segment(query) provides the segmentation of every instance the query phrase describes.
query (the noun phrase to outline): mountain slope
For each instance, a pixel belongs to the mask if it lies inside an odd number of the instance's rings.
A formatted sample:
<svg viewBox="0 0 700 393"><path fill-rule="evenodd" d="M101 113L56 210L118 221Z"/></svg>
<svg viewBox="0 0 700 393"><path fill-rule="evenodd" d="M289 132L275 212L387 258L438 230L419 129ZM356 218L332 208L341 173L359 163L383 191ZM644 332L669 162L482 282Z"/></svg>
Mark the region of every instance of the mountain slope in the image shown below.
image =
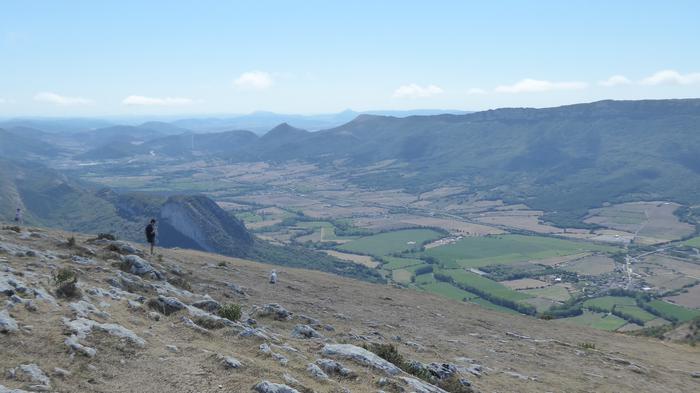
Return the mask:
<svg viewBox="0 0 700 393"><path fill-rule="evenodd" d="M340 392L345 388L356 393L409 391L442 392L376 358L365 358L364 363L343 356L338 350L378 344L393 344L404 359L425 366L435 362L434 370L455 370L457 376L469 381L476 392L580 392L603 391L628 392L692 392L700 389L700 379L692 377L700 368L700 351L697 347L600 331L490 311L465 303L405 289L370 284L313 271L287 268L280 270L276 286L266 283L270 266L201 252L162 249L162 256L143 261L161 273L161 279L143 272L141 276L123 271L134 258L113 250L124 250L113 243L83 235L32 228L21 233L0 229L0 298L5 304L0 316L6 327L1 334L0 386L11 389L39 389L62 392L245 392L263 381L288 385L300 392ZM58 297L56 284L46 279L59 268L77 272L78 295L73 298ZM325 365L321 359L330 359L353 371L344 376L327 367L329 378L323 381L309 364ZM223 304L240 304L243 316L239 322L222 321L214 313ZM31 383L25 369L42 370L46 376ZM305 324L323 338L310 338L293 332L308 331ZM67 246L68 237L75 237L75 246ZM424 390L409 386L422 382Z"/></svg>
<svg viewBox="0 0 700 393"><path fill-rule="evenodd" d="M328 165L335 160L344 159L347 163L362 166L382 160L398 160L404 164L352 178L363 185L382 188L405 188L415 191L429 190L447 182L466 184L490 197L520 202L550 212L546 218L563 225L576 225L587 209L607 202L640 199L666 199L684 203L700 203L700 99L683 100L607 101L543 109L503 109L460 115L416 116L403 118L363 115L340 127L309 134L296 134L294 142L281 149L278 143L258 143L253 151L236 159L306 160Z"/></svg>

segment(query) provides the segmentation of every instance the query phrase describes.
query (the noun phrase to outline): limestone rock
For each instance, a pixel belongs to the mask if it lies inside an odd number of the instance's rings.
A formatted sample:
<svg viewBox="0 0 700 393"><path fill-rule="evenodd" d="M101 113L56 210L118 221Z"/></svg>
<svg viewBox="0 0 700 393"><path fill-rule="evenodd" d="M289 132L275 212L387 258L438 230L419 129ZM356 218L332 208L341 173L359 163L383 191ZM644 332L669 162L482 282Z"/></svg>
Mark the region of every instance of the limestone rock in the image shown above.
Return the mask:
<svg viewBox="0 0 700 393"><path fill-rule="evenodd" d="M345 367L340 363L336 361L329 359L322 358L316 360L316 364L325 372L332 375L338 375L344 377L352 377L357 375L351 370Z"/></svg>
<svg viewBox="0 0 700 393"><path fill-rule="evenodd" d="M205 310L209 312L218 312L221 307L222 307L220 303L210 297L206 296L205 299L192 303L192 306L196 307L200 309Z"/></svg>
<svg viewBox="0 0 700 393"><path fill-rule="evenodd" d="M169 315L188 307L178 299L174 297L159 296L154 299L150 299L148 302L148 306L153 309L165 315Z"/></svg>
<svg viewBox="0 0 700 393"><path fill-rule="evenodd" d="M329 379L328 375L323 371L320 367L313 363L311 363L307 365L307 369L306 369L313 378L320 381L325 381Z"/></svg>
<svg viewBox="0 0 700 393"><path fill-rule="evenodd" d="M148 262L142 258L137 255L133 255L133 254L122 257L122 268L130 273L142 276L148 277L155 280L164 280L164 275L158 271Z"/></svg>
<svg viewBox="0 0 700 393"><path fill-rule="evenodd" d="M410 391L416 393L449 393L444 390L438 387L423 381L414 378L406 377L400 377L400 379L404 381L410 388Z"/></svg>
<svg viewBox="0 0 700 393"><path fill-rule="evenodd" d="M338 357L352 360L360 364L374 368L382 371L389 375L396 375L401 373L401 371L398 367L373 353L369 351L351 344L326 344L323 349L322 352L324 356L334 357Z"/></svg>
<svg viewBox="0 0 700 393"><path fill-rule="evenodd" d="M18 331L18 326L16 320L10 316L7 310L0 310L0 333L13 333Z"/></svg>
<svg viewBox="0 0 700 393"><path fill-rule="evenodd" d="M308 325L296 325L293 330L291 335L295 338L303 339L320 338L324 337L314 329Z"/></svg>
<svg viewBox="0 0 700 393"><path fill-rule="evenodd" d="M293 313L287 310L279 304L274 303L270 303L265 305L258 313L262 316L273 316L277 320L291 320Z"/></svg>
<svg viewBox="0 0 700 393"><path fill-rule="evenodd" d="M286 385L274 383L267 381L262 381L254 386L252 389L259 393L299 393L299 391Z"/></svg>

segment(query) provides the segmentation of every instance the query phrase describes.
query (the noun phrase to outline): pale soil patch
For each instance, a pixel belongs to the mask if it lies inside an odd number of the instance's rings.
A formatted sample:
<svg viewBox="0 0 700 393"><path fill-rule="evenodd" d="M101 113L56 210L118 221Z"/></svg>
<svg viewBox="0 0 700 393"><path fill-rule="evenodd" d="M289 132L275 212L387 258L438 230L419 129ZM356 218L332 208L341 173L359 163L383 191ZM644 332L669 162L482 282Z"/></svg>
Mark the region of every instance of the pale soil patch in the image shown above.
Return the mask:
<svg viewBox="0 0 700 393"><path fill-rule="evenodd" d="M666 298L666 299L678 305L690 308L700 309L700 285L696 285L687 289L687 292L674 296Z"/></svg>
<svg viewBox="0 0 700 393"><path fill-rule="evenodd" d="M673 213L680 205L667 202L632 202L591 210L584 222L596 224L632 233L637 233L638 237L636 241L642 244L652 244L679 239L694 232L694 227L690 224L681 222Z"/></svg>
<svg viewBox="0 0 700 393"><path fill-rule="evenodd" d="M535 261L530 262L546 266L555 266L571 261L575 260L580 259L591 254L586 252L587 253L582 253L563 256L552 257L552 258L539 259Z"/></svg>
<svg viewBox="0 0 700 393"><path fill-rule="evenodd" d="M606 256L600 255L593 255L573 260L561 266L562 268L582 274L587 275L598 275L606 273L613 272L615 268L615 264L614 260Z"/></svg>
<svg viewBox="0 0 700 393"><path fill-rule="evenodd" d="M371 268L375 268L381 264L370 256L353 254L341 252L333 250L322 250L327 254L335 257L341 259L349 261L366 266Z"/></svg>
<svg viewBox="0 0 700 393"><path fill-rule="evenodd" d="M233 202L229 202L219 201L215 203L217 203L222 209L229 211L236 211L247 210L251 208L251 206L250 205L246 205Z"/></svg>
<svg viewBox="0 0 700 393"><path fill-rule="evenodd" d="M454 219L448 219L416 216L415 217L399 218L401 222L413 225L428 227L437 227L468 236L477 236L491 234L501 234L505 232L500 229L485 225L475 224Z"/></svg>
<svg viewBox="0 0 700 393"><path fill-rule="evenodd" d="M500 283L512 289L517 290L531 289L548 287L548 283L539 280L528 278L518 279L514 280L502 281Z"/></svg>
<svg viewBox="0 0 700 393"><path fill-rule="evenodd" d="M272 220L260 221L256 222L248 223L245 224L247 228L253 230L265 227L276 225L281 223L283 219L274 219Z"/></svg>
<svg viewBox="0 0 700 393"><path fill-rule="evenodd" d="M484 216L477 218L477 221L485 224L496 225L512 228L520 229L540 233L550 234L563 232L563 229L541 223L538 218L543 214L540 212L529 212L525 214L521 211L515 211L511 212L484 213Z"/></svg>

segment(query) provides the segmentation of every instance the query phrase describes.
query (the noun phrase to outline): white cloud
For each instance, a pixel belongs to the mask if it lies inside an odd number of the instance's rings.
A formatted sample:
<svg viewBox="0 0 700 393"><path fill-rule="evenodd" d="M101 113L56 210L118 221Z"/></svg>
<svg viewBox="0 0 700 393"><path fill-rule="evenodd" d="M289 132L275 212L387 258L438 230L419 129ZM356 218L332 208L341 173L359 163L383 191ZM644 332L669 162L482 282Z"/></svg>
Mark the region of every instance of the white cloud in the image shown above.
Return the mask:
<svg viewBox="0 0 700 393"><path fill-rule="evenodd" d="M269 88L274 85L274 79L272 75L266 72L260 71L250 71L242 74L234 81L234 85L238 87L246 89L259 90L263 90Z"/></svg>
<svg viewBox="0 0 700 393"><path fill-rule="evenodd" d="M34 98L35 101L49 103L57 105L65 106L82 105L88 105L94 102L90 99L79 97L72 97L64 96L51 92L40 92L35 95Z"/></svg>
<svg viewBox="0 0 700 393"><path fill-rule="evenodd" d="M488 93L486 91L486 90L479 88L471 88L467 90L467 94L472 95L479 95Z"/></svg>
<svg viewBox="0 0 700 393"><path fill-rule="evenodd" d="M420 85L412 83L413 84L403 85L396 89L393 95L394 98L426 98L443 93L443 89L435 85L420 86Z"/></svg>
<svg viewBox="0 0 700 393"><path fill-rule="evenodd" d="M154 97L149 97L134 95L132 95L127 97L122 100L122 104L127 105L150 106L181 106L193 104L194 100L188 98L172 97L166 97L162 98Z"/></svg>
<svg viewBox="0 0 700 393"><path fill-rule="evenodd" d="M605 87L611 87L623 85L627 85L633 83L628 78L622 75L614 75L603 81L599 81L598 84Z"/></svg>
<svg viewBox="0 0 700 393"><path fill-rule="evenodd" d="M555 82L543 80L537 80L527 78L529 79L524 79L512 85L502 85L495 88L495 92L502 93L518 93L541 92L560 90L576 90L585 89L588 85L587 83L575 81L563 82Z"/></svg>
<svg viewBox="0 0 700 393"><path fill-rule="evenodd" d="M700 73L694 73L682 74L674 70L663 70L657 72L650 76L643 79L640 83L644 85L676 84L681 85L687 85L696 83L700 83Z"/></svg>

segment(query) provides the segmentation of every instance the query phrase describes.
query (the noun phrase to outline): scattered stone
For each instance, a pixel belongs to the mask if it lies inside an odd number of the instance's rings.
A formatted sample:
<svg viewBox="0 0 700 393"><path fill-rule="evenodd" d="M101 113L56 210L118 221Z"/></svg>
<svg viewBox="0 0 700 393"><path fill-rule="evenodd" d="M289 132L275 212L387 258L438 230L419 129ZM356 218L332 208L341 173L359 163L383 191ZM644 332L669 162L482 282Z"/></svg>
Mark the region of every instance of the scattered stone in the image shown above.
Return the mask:
<svg viewBox="0 0 700 393"><path fill-rule="evenodd" d="M316 364L325 372L332 375L338 375L344 377L355 377L356 375L352 370L345 367L343 365L336 361L329 359L322 358L316 360Z"/></svg>
<svg viewBox="0 0 700 393"><path fill-rule="evenodd" d="M351 344L326 344L323 349L322 352L324 356L339 357L352 360L366 366L369 366L382 371L390 375L396 375L401 373L401 371L398 367L375 354L369 351Z"/></svg>
<svg viewBox="0 0 700 393"><path fill-rule="evenodd" d="M504 371L503 373L512 377L522 380L527 380L530 378L520 373L509 371Z"/></svg>
<svg viewBox="0 0 700 393"><path fill-rule="evenodd" d="M143 309L143 305L140 303L136 301L132 300L128 300L127 305L128 308L135 311L139 311Z"/></svg>
<svg viewBox="0 0 700 393"><path fill-rule="evenodd" d="M85 346L80 343L77 335L72 335L64 340L64 343L73 351L84 355L91 358L95 356L97 351L93 348Z"/></svg>
<svg viewBox="0 0 700 393"><path fill-rule="evenodd" d="M447 363L430 363L426 368L430 374L439 380L445 380L450 378L454 376L458 373L458 369L455 365Z"/></svg>
<svg viewBox="0 0 700 393"><path fill-rule="evenodd" d="M82 265L96 265L97 263L94 259L90 258L83 257L78 255L74 255L71 259L73 262Z"/></svg>
<svg viewBox="0 0 700 393"><path fill-rule="evenodd" d="M218 357L220 361L226 368L237 369L242 367L243 366L241 362L235 358L231 356L225 356L219 355Z"/></svg>
<svg viewBox="0 0 700 393"><path fill-rule="evenodd" d="M252 389L259 393L299 393L299 391L286 385L282 384L272 383L268 381L262 381L254 386Z"/></svg>
<svg viewBox="0 0 700 393"><path fill-rule="evenodd" d="M208 296L206 296L205 299L191 304L191 305L200 309L205 310L209 312L218 312L221 308L222 307L220 303Z"/></svg>
<svg viewBox="0 0 700 393"><path fill-rule="evenodd" d="M13 333L18 331L18 326L16 320L10 316L7 310L0 310L0 333Z"/></svg>
<svg viewBox="0 0 700 393"><path fill-rule="evenodd" d="M423 381L414 378L406 377L400 377L400 379L404 381L410 388L412 393L449 393L444 390L438 387Z"/></svg>
<svg viewBox="0 0 700 393"><path fill-rule="evenodd" d="M178 299L174 297L158 296L157 298L151 299L146 303L149 307L165 315L169 315L188 307Z"/></svg>
<svg viewBox="0 0 700 393"><path fill-rule="evenodd" d="M33 383L38 385L31 386L30 389L35 390L34 387L41 387L50 388L51 384L49 377L40 369L38 365L32 363L32 364L19 365L16 377L18 380Z"/></svg>
<svg viewBox="0 0 700 393"><path fill-rule="evenodd" d="M25 308L27 311L34 312L38 311L38 308L36 304L37 303L32 300L28 300L24 302L24 303Z"/></svg>
<svg viewBox="0 0 700 393"><path fill-rule="evenodd" d="M291 336L295 338L303 339L322 338L324 337L309 325L296 325L293 330Z"/></svg>
<svg viewBox="0 0 700 393"><path fill-rule="evenodd" d="M262 329L258 328L245 327L244 330L239 333L240 338L241 337L253 337L267 341L271 340L271 339L267 334L266 335Z"/></svg>
<svg viewBox="0 0 700 393"><path fill-rule="evenodd" d="M145 282L139 276L132 274L124 272L117 272L116 277L113 277L106 280L111 286L121 289L128 292L135 293L151 293L155 291L154 287L151 283Z"/></svg>
<svg viewBox="0 0 700 393"><path fill-rule="evenodd" d="M2 385L0 385L0 393L31 393L27 391L19 389L11 389L6 387Z"/></svg>
<svg viewBox="0 0 700 393"><path fill-rule="evenodd" d="M129 244L125 242L121 241L110 241L108 247L112 250L121 254L134 254L139 256L143 256L143 252L133 247Z"/></svg>
<svg viewBox="0 0 700 393"><path fill-rule="evenodd" d="M262 310L259 310L259 314L262 316L267 316L271 315L277 320L285 321L286 320L291 320L293 313L287 310L279 304L274 303L270 303L263 306Z"/></svg>
<svg viewBox="0 0 700 393"><path fill-rule="evenodd" d="M174 353L178 353L179 352L179 348L177 346L173 345L166 345L166 349L169 351Z"/></svg>
<svg viewBox="0 0 700 393"><path fill-rule="evenodd" d="M137 255L127 255L122 258L122 269L130 273L135 274L141 276L145 276L155 280L164 280L164 275L157 270L148 262Z"/></svg>
<svg viewBox="0 0 700 393"><path fill-rule="evenodd" d="M149 319L155 321L159 321L161 316L159 313L155 312L149 312L147 315Z"/></svg>
<svg viewBox="0 0 700 393"><path fill-rule="evenodd" d="M75 313L77 317L87 318L90 314L94 314L97 316L105 319L111 316L107 313L100 310L92 304L83 300L79 300L81 301L70 303L69 308Z"/></svg>
<svg viewBox="0 0 700 393"><path fill-rule="evenodd" d="M321 326L321 324L319 320L306 315L300 314L298 317L298 319L308 325L312 326L316 328Z"/></svg>
<svg viewBox="0 0 700 393"><path fill-rule="evenodd" d="M65 378L71 375L71 372L62 368L56 367L53 370L53 375L60 378Z"/></svg>
<svg viewBox="0 0 700 393"><path fill-rule="evenodd" d="M184 325L200 333L207 335L212 334L209 330L198 325L195 322L188 318L182 315L181 320Z"/></svg>
<svg viewBox="0 0 700 393"><path fill-rule="evenodd" d="M284 381L288 384L295 385L300 385L300 382L295 378L289 374L288 373L284 373L283 376Z"/></svg>
<svg viewBox="0 0 700 393"><path fill-rule="evenodd" d="M325 381L329 379L328 375L323 371L320 367L313 363L311 363L307 365L307 369L306 369L313 378L320 381Z"/></svg>

